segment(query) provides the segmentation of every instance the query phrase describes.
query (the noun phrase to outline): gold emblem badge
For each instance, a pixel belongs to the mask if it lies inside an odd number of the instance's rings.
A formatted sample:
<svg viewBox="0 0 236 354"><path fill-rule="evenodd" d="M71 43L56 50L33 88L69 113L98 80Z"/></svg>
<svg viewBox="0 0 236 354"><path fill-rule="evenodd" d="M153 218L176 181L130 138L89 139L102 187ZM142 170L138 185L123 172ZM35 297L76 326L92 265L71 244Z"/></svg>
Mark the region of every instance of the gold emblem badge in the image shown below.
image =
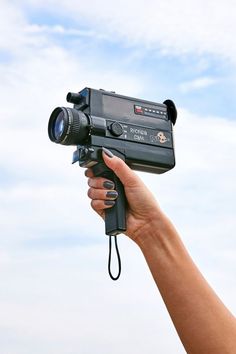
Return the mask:
<svg viewBox="0 0 236 354"><path fill-rule="evenodd" d="M166 136L165 136L163 132L159 132L157 135L157 137L160 143L164 143L168 140Z"/></svg>

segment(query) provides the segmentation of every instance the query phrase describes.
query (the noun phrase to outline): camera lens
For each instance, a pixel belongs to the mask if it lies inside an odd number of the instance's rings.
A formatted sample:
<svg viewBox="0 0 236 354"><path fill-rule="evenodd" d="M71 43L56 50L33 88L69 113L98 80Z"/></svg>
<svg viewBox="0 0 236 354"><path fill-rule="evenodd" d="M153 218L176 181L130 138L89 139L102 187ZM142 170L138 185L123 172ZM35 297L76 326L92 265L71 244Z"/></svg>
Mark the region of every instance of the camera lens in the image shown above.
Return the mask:
<svg viewBox="0 0 236 354"><path fill-rule="evenodd" d="M62 107L57 107L52 113L49 120L48 128L48 132L50 140L56 143L67 145L76 145L84 143L88 137L89 133L89 121L87 116L81 111L74 109Z"/></svg>
<svg viewBox="0 0 236 354"><path fill-rule="evenodd" d="M59 140L63 133L65 126L64 116L63 112L60 112L57 117L54 124L54 130L53 128L55 139L58 140Z"/></svg>

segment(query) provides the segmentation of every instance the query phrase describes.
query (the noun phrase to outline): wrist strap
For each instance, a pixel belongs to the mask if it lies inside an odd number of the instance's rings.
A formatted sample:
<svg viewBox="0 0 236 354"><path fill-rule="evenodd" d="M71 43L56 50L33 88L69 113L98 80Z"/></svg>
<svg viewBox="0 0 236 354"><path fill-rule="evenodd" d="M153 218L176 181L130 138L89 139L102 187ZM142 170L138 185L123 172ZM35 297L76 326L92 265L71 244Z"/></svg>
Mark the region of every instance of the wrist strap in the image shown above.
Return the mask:
<svg viewBox="0 0 236 354"><path fill-rule="evenodd" d="M121 270L121 261L118 247L117 240L117 236L109 236L109 249L108 266L108 271L110 276L113 281L118 280L119 276L120 278ZM113 275L111 271L111 262L112 244L112 238L114 238L116 252L118 265L118 271L117 276L113 276Z"/></svg>

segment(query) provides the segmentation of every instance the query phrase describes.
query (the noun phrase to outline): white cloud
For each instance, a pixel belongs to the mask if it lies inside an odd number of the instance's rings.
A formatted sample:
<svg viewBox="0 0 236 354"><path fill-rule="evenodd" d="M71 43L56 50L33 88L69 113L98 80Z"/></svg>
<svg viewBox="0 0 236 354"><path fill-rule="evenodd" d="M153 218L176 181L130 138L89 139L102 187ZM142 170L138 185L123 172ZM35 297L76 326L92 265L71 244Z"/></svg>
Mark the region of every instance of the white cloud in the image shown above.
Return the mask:
<svg viewBox="0 0 236 354"><path fill-rule="evenodd" d="M157 347L164 352L184 353L162 303L146 267L143 262L137 264L140 254L134 250L128 267L119 283L111 282L106 273L106 263L104 247L77 248L51 253L35 251L31 253L15 253L11 264L1 264L1 269L5 269L1 276L1 282L6 285L0 295L1 322L5 326L0 330L9 341L4 347L4 338L0 334L0 342L3 348L12 348L12 352L29 354L33 351L39 354L42 350L47 354L56 349L58 354L71 353L86 352L90 353L100 350L104 353L109 354L112 348L113 354L134 352L140 354L144 351L149 354ZM140 286L134 281L136 272L138 273L146 292L140 290ZM122 247L129 248L129 243L125 242ZM165 342L166 333L171 340ZM114 345L119 337L119 346ZM133 271L128 270L133 266ZM143 307L143 301L147 303ZM26 344L23 348L22 343Z"/></svg>
<svg viewBox="0 0 236 354"><path fill-rule="evenodd" d="M30 3L41 8L45 8L54 13L63 14L67 14L80 25L85 23L94 28L101 34L108 36L114 40L116 38L121 40L130 46L137 46L142 50L146 50L147 48L160 49L163 53L183 55L190 53L194 54L212 54L235 62L236 58L236 50L234 37L235 27L234 11L232 11L235 5L233 0L201 1L197 0L166 1L157 2L153 0L146 1L142 0L131 1L121 0L116 2L112 2L107 0L85 2L73 0L69 2L62 0L57 1L52 0L43 5L38 0L34 0Z"/></svg>
<svg viewBox="0 0 236 354"><path fill-rule="evenodd" d="M109 37L105 35L101 35L95 31L91 30L80 30L72 28L65 28L64 26L60 25L55 25L51 26L45 25L40 25L35 24L27 26L26 31L27 33L32 34L45 34L49 35L52 34L56 34L66 36L84 37L90 39L90 38L95 39L102 39L109 40Z"/></svg>
<svg viewBox="0 0 236 354"><path fill-rule="evenodd" d="M215 78L209 77L200 77L196 79L191 81L181 83L180 86L180 90L184 93L186 93L192 91L197 90L208 87L214 85L220 81Z"/></svg>

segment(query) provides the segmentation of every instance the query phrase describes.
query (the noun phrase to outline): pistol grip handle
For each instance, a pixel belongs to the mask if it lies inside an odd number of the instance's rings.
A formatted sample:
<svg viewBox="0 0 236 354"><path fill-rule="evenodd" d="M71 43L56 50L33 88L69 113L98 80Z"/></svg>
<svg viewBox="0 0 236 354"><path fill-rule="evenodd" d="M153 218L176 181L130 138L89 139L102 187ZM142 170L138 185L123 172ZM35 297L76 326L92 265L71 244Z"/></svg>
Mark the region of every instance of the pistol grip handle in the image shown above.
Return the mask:
<svg viewBox="0 0 236 354"><path fill-rule="evenodd" d="M114 236L125 231L126 231L126 199L123 185L117 176L113 173L113 175L110 179L114 182L116 191L118 192L118 196L113 207L110 208L105 210L105 231L106 235Z"/></svg>
<svg viewBox="0 0 236 354"><path fill-rule="evenodd" d="M108 209L105 209L105 231L106 235L113 236L117 235L126 231L126 199L123 185L119 179L112 170L108 169L105 164L99 163L92 168L92 169L95 176L101 176L113 181L115 185L115 188L118 193L118 196L115 202L114 206Z"/></svg>

